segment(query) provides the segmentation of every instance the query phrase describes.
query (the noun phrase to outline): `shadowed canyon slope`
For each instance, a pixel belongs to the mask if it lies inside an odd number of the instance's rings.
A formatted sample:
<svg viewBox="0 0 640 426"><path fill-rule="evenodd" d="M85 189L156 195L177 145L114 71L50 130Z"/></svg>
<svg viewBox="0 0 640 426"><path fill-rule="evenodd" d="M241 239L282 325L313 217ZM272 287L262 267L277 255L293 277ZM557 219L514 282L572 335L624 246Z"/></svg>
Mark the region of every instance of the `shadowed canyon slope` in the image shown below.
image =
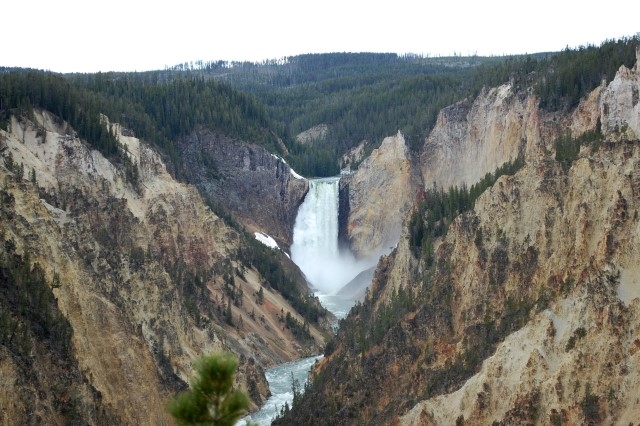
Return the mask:
<svg viewBox="0 0 640 426"><path fill-rule="evenodd" d="M269 152L263 147L218 136L209 131L201 130L184 139L180 145L182 156L187 166L186 174L189 181L196 185L203 194L232 213L235 219L251 230L265 233L276 239L281 246L288 247L292 244L293 238L292 233L298 208L308 190L308 181L295 174L283 160Z"/></svg>
<svg viewBox="0 0 640 426"><path fill-rule="evenodd" d="M66 368L49 368L51 351L36 335L24 335L35 343L24 357L1 348L0 369L6 379L0 387L5 419L24 424L69 417L69 409L84 423L162 424L171 421L164 408L169 398L185 387L192 361L201 354L217 350L228 350L240 356L237 384L248 392L254 408L264 401L269 391L262 369L320 351L324 338L321 331L310 323L311 339L297 340L284 324L283 312L290 312L302 325L304 321L278 292L265 287L262 301L255 296L265 282L246 255L246 244L240 232L228 226L206 206L195 187L176 182L168 173L158 154L135 138L124 135L119 125L109 125L140 172L135 179L127 178L122 164L113 163L75 137L72 129L49 113L36 111L28 117L12 117L8 132L0 130L5 167L0 168L2 187L1 229L4 259L22 256L26 264L36 263L52 287L53 296L72 329L71 345ZM3 275L4 285L13 284Z"/></svg>
<svg viewBox="0 0 640 426"><path fill-rule="evenodd" d="M637 65L632 69L621 67L613 81L596 89L571 113L548 113L538 108L534 95L513 93L509 85L483 91L478 98L444 109L426 143L419 163L425 185L471 184L517 154L524 154L525 164L514 176L503 176L477 199L473 208L457 216L448 226L448 232L434 241L432 254L425 245L416 247L408 228L404 227L396 250L380 261L369 293L344 322L335 341L328 346L325 358L316 370L314 383L284 422L319 424L545 424L628 424L640 418L637 402L640 362L638 319L640 315L640 271L636 263L640 253L640 143L638 139L640 72ZM583 146L571 162L556 161L556 141L568 128L576 139L588 131L599 136Z"/></svg>

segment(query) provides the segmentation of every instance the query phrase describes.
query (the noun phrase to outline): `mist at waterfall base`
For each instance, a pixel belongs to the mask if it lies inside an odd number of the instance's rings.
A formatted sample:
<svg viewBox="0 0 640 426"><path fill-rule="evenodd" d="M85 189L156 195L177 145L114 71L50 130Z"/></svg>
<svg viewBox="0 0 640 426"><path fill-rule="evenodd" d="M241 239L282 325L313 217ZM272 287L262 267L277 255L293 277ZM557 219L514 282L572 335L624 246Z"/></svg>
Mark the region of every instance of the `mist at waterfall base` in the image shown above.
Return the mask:
<svg viewBox="0 0 640 426"><path fill-rule="evenodd" d="M307 280L320 299L335 299L336 293L361 272L375 264L378 259L357 260L349 250L340 250L338 242L338 177L313 180L309 180L309 191L303 203L299 209L294 228L293 243L291 247L291 258L305 275ZM333 312L339 317L344 316L339 313ZM331 311L331 306L325 306Z"/></svg>

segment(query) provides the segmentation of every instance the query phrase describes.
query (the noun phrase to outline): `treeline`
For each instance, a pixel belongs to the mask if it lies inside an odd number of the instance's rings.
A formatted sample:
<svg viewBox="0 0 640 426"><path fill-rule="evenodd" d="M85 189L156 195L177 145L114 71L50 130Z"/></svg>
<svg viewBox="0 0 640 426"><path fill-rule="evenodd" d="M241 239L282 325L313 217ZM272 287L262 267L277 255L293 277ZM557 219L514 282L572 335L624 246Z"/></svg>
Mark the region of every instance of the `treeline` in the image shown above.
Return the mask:
<svg viewBox="0 0 640 426"><path fill-rule="evenodd" d="M603 82L611 82L620 66L624 65L630 69L637 62L635 53L640 41L640 36L636 36L607 41L598 46L582 46L576 49L567 49L541 63L535 73L535 92L540 98L540 107L552 111L575 108L581 99Z"/></svg>
<svg viewBox="0 0 640 426"><path fill-rule="evenodd" d="M439 110L460 100L476 96L483 87L491 87L510 82L516 91L531 89L539 97L541 107L551 111L574 108L582 98L604 81L611 81L621 64L631 68L635 62L635 49L640 40L636 36L603 42L600 46L584 46L559 52L505 57L436 58L406 57L382 54L335 54L301 55L284 64L253 65L244 75L240 67L229 78L229 82L244 90L252 92L265 103L271 116L285 126L289 135L295 135L318 124L328 124L329 132L325 140L304 147L288 142L292 157L288 160L296 169L309 176L324 176L327 170L335 171L340 156L363 140L369 140L369 150L376 148L383 138L402 130L412 148L418 149L433 126ZM264 74L274 77L271 81L265 81Z"/></svg>
<svg viewBox="0 0 640 426"><path fill-rule="evenodd" d="M360 75L370 82L373 75L379 75L401 77L405 76L446 71L447 69L472 67L478 64L502 60L497 57L490 58L474 56L432 57L413 54L400 55L393 53L354 52L336 52L332 53L311 53L257 62L243 61L226 61L220 60L187 62L167 68L162 74L171 78L181 73L192 73L227 82L250 92L269 90L269 86L286 88L313 83L333 81L346 77L351 78Z"/></svg>
<svg viewBox="0 0 640 426"><path fill-rule="evenodd" d="M9 72L0 74L0 126L6 129L11 115L33 119L32 112L34 108L39 108L49 111L61 119L70 123L78 135L106 156L110 158L119 153L117 139L109 131L101 119L101 115L104 111L105 100L100 96L87 93L79 90L59 75L46 72Z"/></svg>
<svg viewBox="0 0 640 426"><path fill-rule="evenodd" d="M446 234L448 227L455 217L473 208L478 197L496 182L498 178L504 175L514 175L524 164L524 155L519 155L515 160L504 163L492 173L487 173L480 181L469 188L465 185L460 188L453 186L446 190L436 187L435 182L432 188L427 189L422 195L422 199L411 216L408 224L410 248L415 257L423 259L427 267L431 266L434 260L433 243L435 239Z"/></svg>
<svg viewBox="0 0 640 426"><path fill-rule="evenodd" d="M252 96L234 89L228 85L205 79L196 75L188 75L168 81L163 80L160 73L144 74L97 73L93 74L74 76L73 82L88 92L101 94L109 101L104 104L104 113L114 120L133 130L137 136L156 145L173 160L174 165L180 165L180 159L175 146L177 140L188 135L199 127L206 127L229 137L249 141L264 146L272 152L282 152L279 142L283 129L270 119L264 106Z"/></svg>
<svg viewBox="0 0 640 426"><path fill-rule="evenodd" d="M369 141L371 150L378 146L384 137L395 134L400 129L415 149L421 144L423 136L432 128L439 110L465 97L469 92L469 85L473 75L470 67L424 64L418 61L411 61L391 56L324 54L295 58L299 66L298 71L282 77L287 79L287 84L238 86L251 91L266 105L274 119L286 126L287 134L292 136L319 124L327 124L329 131L325 140L303 146L293 142L289 143L290 163L307 176L320 176L335 175L339 170L339 159L344 153L364 140Z"/></svg>
<svg viewBox="0 0 640 426"><path fill-rule="evenodd" d="M601 123L600 118L598 118L595 130L589 130L583 133L577 138L573 137L570 129L568 129L554 141L554 146L556 151L555 156L556 161L560 162L564 170L567 171L571 166L574 160L578 158L581 146L587 145L591 147L591 151L594 152L598 150L602 142L603 137L601 131Z"/></svg>
<svg viewBox="0 0 640 426"><path fill-rule="evenodd" d="M282 93L274 94L263 100L275 111L273 116L288 123L290 127L289 133L293 135L301 132L320 123L329 123L329 133L326 140L314 145L311 149L296 151L292 147L292 153L299 154L299 159L294 155L291 161L294 166L304 170L305 155L312 156L315 150L329 150L336 162L340 156L363 140L369 141L372 150L387 136L395 134L400 129L416 150L422 143L426 132L432 128L440 110L465 96L465 82L469 80L468 71L459 70L440 74L415 76L395 79L390 78L363 85L358 84L354 89L327 90L324 82L314 87L300 87Z"/></svg>
<svg viewBox="0 0 640 426"><path fill-rule="evenodd" d="M102 119L101 114L131 130L138 136L155 145L170 159L175 170L179 173L180 159L175 146L176 140L187 135L200 126L207 127L227 136L250 141L265 146L273 152L281 152L281 147L278 140L282 131L268 116L265 107L252 96L242 93L228 85L210 81L197 76L188 76L168 81L161 79L159 73L148 74L128 73L85 74L64 76L48 72L10 72L0 73L0 126L6 129L11 115L31 117L32 108L39 108L49 111L70 124L81 138L109 158L119 155L125 157L120 151L116 136L110 133Z"/></svg>
<svg viewBox="0 0 640 426"><path fill-rule="evenodd" d="M418 150L434 124L439 110L460 100L476 96L482 88L511 82L516 90L531 89L539 97L541 107L550 110L570 109L604 80L611 81L620 65L633 66L638 36L603 42L601 46L586 46L555 53L505 57L476 57L428 58L412 55L361 53L309 54L260 63L197 62L165 70L142 73L109 73L62 75L24 70L4 69L0 73L0 125L5 126L10 113L25 114L31 106L45 108L71 124L84 139L107 155L117 154L117 142L100 124L100 113L132 130L138 136L156 145L166 154L179 176L181 162L174 142L202 125L227 136L260 144L281 155L299 172L307 176L327 176L339 173L339 160L345 152L367 139L369 151L377 147L383 138L401 130L414 150ZM329 132L325 139L306 145L296 143L293 136L318 124L328 124Z"/></svg>
<svg viewBox="0 0 640 426"><path fill-rule="evenodd" d="M576 107L580 100L601 84L611 82L622 64L631 69L636 61L636 49L640 43L640 35L605 41L599 46L591 45L574 48L567 48L560 52L509 58L505 61L490 66L482 65L477 68L475 88L485 84L491 87L507 82L514 84L516 90L532 89L539 99L540 107L548 111L570 110Z"/></svg>
<svg viewBox="0 0 640 426"><path fill-rule="evenodd" d="M260 63L212 61L181 64L153 77L157 80L177 78L182 75L196 75L209 80L223 80L243 91L254 94L265 106L290 154L287 159L295 169L307 176L326 176L339 174L339 158L348 150L363 140L370 140L369 149L374 149L383 138L401 130L416 147L420 145L422 136L431 128L440 109L470 94L468 84L473 81L471 70L479 64L499 63L504 58L463 57L431 58L414 55L399 56L393 53L329 53L302 55ZM315 144L303 146L292 140L295 135L318 124L329 124L329 134L326 139Z"/></svg>

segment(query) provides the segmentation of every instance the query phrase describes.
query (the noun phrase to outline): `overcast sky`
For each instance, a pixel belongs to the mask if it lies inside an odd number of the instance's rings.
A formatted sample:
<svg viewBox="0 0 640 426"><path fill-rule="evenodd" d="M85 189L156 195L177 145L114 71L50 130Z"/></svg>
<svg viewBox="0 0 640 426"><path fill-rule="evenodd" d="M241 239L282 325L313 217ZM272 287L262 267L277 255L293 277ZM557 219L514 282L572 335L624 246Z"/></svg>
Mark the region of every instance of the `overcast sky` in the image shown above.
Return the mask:
<svg viewBox="0 0 640 426"><path fill-rule="evenodd" d="M114 0L104 2L68 0L31 0L27 2L9 0L1 6L0 25L3 37L0 49L0 66L14 66L44 69L60 72L134 71L159 69L187 61L206 60L240 60L259 61L306 53L341 52L389 52L447 56L454 54L496 55L553 51L590 44L599 45L603 40L631 36L640 31L640 8L636 0L589 3L584 1L544 0L521 2L494 0L409 0L377 1L327 0L312 2L286 0L164 1Z"/></svg>

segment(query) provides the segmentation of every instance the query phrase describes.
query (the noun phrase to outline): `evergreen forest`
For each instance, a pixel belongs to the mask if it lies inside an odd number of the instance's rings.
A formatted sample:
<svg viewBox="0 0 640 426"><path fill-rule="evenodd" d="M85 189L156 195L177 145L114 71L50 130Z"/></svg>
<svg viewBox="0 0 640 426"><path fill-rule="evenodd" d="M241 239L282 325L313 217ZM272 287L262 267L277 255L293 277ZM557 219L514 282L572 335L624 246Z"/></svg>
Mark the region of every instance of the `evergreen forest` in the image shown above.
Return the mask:
<svg viewBox="0 0 640 426"><path fill-rule="evenodd" d="M556 111L574 108L581 97L605 81L611 81L620 64L633 67L638 36L605 41L599 46L583 46L558 52L506 57L427 57L386 53L353 53L309 54L258 63L217 61L186 63L158 71L127 73L59 74L37 70L0 68L0 126L6 128L10 114L25 114L32 107L47 109L69 123L83 139L109 157L120 156L116 140L103 126L101 114L123 125L137 136L155 145L167 158L177 178L181 176L181 161L175 142L201 127L206 127L222 135L258 144L283 157L301 174L311 177L337 175L340 170L340 158L350 149L367 140L367 154L387 136L402 130L412 149L419 150L443 107L477 95L482 89L509 82L518 89L532 88L544 109ZM304 144L296 142L297 134L319 124L327 125L328 131L321 139Z"/></svg>

